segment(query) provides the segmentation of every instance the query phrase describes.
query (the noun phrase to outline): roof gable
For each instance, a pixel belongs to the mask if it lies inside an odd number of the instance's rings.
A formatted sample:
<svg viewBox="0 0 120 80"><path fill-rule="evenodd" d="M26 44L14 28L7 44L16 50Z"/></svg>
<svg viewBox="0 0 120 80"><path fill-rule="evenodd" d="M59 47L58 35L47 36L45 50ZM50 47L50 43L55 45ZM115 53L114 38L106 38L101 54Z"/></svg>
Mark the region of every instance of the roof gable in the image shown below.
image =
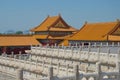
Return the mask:
<svg viewBox="0 0 120 80"><path fill-rule="evenodd" d="M110 32L111 33L112 30L116 28L116 25L119 23L117 22L106 22L102 23L88 23L83 26L80 30L80 31L70 38L70 40L107 40L107 36Z"/></svg>
<svg viewBox="0 0 120 80"><path fill-rule="evenodd" d="M69 26L66 26L66 25L62 23L63 22L59 20L55 25L54 27L57 28L65 28Z"/></svg>
<svg viewBox="0 0 120 80"><path fill-rule="evenodd" d="M117 28L115 32L111 33L114 35L120 35L120 27L118 28Z"/></svg>
<svg viewBox="0 0 120 80"><path fill-rule="evenodd" d="M110 31L112 32L109 33L109 35L120 35L120 22L118 22L118 23L114 29Z"/></svg>

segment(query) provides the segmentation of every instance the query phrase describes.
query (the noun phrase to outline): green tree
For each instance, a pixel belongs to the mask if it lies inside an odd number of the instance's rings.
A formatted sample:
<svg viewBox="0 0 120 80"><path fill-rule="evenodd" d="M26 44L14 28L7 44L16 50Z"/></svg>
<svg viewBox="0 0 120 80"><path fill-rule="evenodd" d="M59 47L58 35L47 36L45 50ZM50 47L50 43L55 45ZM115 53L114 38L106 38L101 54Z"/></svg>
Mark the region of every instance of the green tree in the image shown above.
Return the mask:
<svg viewBox="0 0 120 80"><path fill-rule="evenodd" d="M24 33L21 31L16 31L15 35L16 34L19 34L17 35L22 34Z"/></svg>

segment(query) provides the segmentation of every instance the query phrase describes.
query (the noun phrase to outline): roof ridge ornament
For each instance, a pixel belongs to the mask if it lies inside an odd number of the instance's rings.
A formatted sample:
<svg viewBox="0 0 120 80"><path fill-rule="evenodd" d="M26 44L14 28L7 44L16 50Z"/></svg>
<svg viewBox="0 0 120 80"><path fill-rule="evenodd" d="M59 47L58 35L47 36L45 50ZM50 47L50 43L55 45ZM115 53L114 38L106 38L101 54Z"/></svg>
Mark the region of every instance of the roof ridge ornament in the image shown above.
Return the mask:
<svg viewBox="0 0 120 80"><path fill-rule="evenodd" d="M48 15L47 17L49 18L51 16Z"/></svg>
<svg viewBox="0 0 120 80"><path fill-rule="evenodd" d="M58 16L61 17L61 14L59 12Z"/></svg>
<svg viewBox="0 0 120 80"><path fill-rule="evenodd" d="M86 24L89 22L85 21L85 25Z"/></svg>
<svg viewBox="0 0 120 80"><path fill-rule="evenodd" d="M120 22L120 19L116 19L117 22Z"/></svg>

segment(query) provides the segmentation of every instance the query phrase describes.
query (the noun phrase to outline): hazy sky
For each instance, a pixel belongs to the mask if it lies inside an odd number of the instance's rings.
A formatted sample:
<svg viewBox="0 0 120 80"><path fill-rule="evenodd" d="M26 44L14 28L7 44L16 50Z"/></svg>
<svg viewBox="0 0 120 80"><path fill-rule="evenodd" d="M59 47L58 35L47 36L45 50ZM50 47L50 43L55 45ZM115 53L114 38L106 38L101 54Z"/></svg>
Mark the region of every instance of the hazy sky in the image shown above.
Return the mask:
<svg viewBox="0 0 120 80"><path fill-rule="evenodd" d="M74 27L79 29L84 23L85 21L92 22L98 22L111 21L115 21L116 19L120 19L120 0L0 0L0 32L4 32L8 30L16 30L14 31L21 30L28 30L40 24L48 15L55 16L59 14L60 13L65 21L70 25Z"/></svg>

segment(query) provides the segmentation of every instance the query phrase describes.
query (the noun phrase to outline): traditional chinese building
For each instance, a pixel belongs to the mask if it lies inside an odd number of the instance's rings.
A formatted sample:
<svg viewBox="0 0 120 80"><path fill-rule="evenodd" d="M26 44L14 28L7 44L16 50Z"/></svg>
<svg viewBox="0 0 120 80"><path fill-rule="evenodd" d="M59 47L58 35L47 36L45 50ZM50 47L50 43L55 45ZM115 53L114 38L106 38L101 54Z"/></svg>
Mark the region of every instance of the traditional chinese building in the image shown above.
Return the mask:
<svg viewBox="0 0 120 80"><path fill-rule="evenodd" d="M15 52L13 53L18 54L20 50L21 53L25 53L25 49L26 50L30 49L30 46L33 45L39 45L40 43L34 38L30 35L0 35L0 53L4 53L11 54L11 52Z"/></svg>
<svg viewBox="0 0 120 80"><path fill-rule="evenodd" d="M50 45L54 45L55 43L58 44L62 41L67 37L68 37L75 32L76 32L76 29L67 24L60 15L56 16L51 16L53 17L48 16L41 24L36 27L30 30L33 32L33 36L41 43L44 45L49 44Z"/></svg>
<svg viewBox="0 0 120 80"><path fill-rule="evenodd" d="M101 45L102 42L102 45L110 45L115 44L117 45L120 41L120 21L118 20L114 22L106 22L92 23L88 23L86 22L80 30L71 37L70 37L62 42L61 44L64 43L62 44L69 45L67 44L76 45L83 45L81 44L88 45L90 43L92 45Z"/></svg>

